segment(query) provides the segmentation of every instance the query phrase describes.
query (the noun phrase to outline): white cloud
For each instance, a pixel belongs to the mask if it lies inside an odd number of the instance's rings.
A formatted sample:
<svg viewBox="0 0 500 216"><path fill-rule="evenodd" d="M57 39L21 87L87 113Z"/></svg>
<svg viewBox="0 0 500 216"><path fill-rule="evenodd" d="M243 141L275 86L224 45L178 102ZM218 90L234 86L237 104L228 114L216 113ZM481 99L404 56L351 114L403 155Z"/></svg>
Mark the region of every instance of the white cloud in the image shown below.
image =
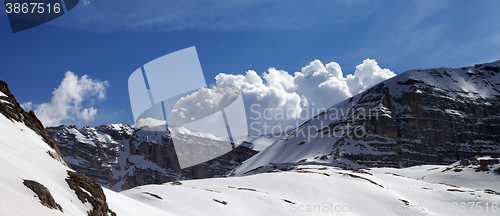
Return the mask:
<svg viewBox="0 0 500 216"><path fill-rule="evenodd" d="M382 81L390 78L396 76L393 72L388 69L381 69L375 60L367 59L363 61L363 63L357 66L354 75L348 75L347 80L350 90L353 95L357 94L365 90Z"/></svg>
<svg viewBox="0 0 500 216"><path fill-rule="evenodd" d="M233 85L226 85L220 84L212 87L210 90L207 88L202 88L194 92L179 99L174 106L168 118L168 125L180 125L194 121L203 118L221 110L229 105L239 97L240 89Z"/></svg>
<svg viewBox="0 0 500 216"><path fill-rule="evenodd" d="M85 108L79 113L78 114L78 118L81 119L86 122L89 122L94 120L94 116L97 114L97 110L95 108L91 107L89 108Z"/></svg>
<svg viewBox="0 0 500 216"><path fill-rule="evenodd" d="M21 104L21 107L25 110L32 110L33 106L33 104L30 100L30 102L26 102Z"/></svg>
<svg viewBox="0 0 500 216"><path fill-rule="evenodd" d="M355 72L344 77L343 73L339 64L332 62L325 65L319 60L312 61L310 64L302 68L301 72L296 72L292 75L285 71L271 68L260 76L254 71L247 71L246 75L234 75L221 73L215 77L217 84L231 84L240 87L245 104L249 126L254 122L259 122L252 127L264 132L265 123L268 127L265 133L274 132L281 132L277 129L285 129L286 126L297 126L297 121L306 120L317 114L319 109L325 109L341 101L359 93L386 79L396 75L388 69L384 69L380 68L375 60L367 59L357 66ZM271 131L273 127L277 127L275 131ZM250 133L256 132L251 128Z"/></svg>
<svg viewBox="0 0 500 216"><path fill-rule="evenodd" d="M343 77L341 68L337 63L333 62L326 65L326 68L319 60L315 60L301 70L303 72L295 72L295 82L298 87L296 92L303 98L306 98L307 102L303 105L307 105L311 108L315 107L324 108L329 107L342 100L352 96L350 89L346 82L346 79Z"/></svg>
<svg viewBox="0 0 500 216"><path fill-rule="evenodd" d="M45 126L57 126L64 122L73 121L75 120L87 123L93 121L95 116L97 115L97 110L93 107L83 107L85 102L92 102L96 99L101 100L105 99L106 89L109 85L107 81L92 80L86 74L80 78L72 72L68 71L61 83L53 92L52 98L50 102L36 105L31 102L24 103L22 107L27 110L34 109L35 113Z"/></svg>
<svg viewBox="0 0 500 216"><path fill-rule="evenodd" d="M380 68L375 60L367 59L357 66L354 73L344 76L339 64L332 62L325 65L320 60L315 60L292 75L286 71L270 68L260 76L253 70L247 71L245 75L234 75L221 73L215 76L217 87L207 88L202 88L190 94L180 98L176 103L168 116L168 125L182 125L206 117L230 104L239 96L239 90L233 86L240 87L246 111L247 122L250 129L249 134L260 134L278 133L290 130L298 126L298 125L339 102L359 93L382 81L395 76L392 71ZM138 127L147 126L165 125L165 121L156 120L151 118L142 120L137 122Z"/></svg>
<svg viewBox="0 0 500 216"><path fill-rule="evenodd" d="M137 120L135 127L138 128L144 127L147 126L149 127L160 126L166 125L166 121L162 120L155 119L150 117L146 117L148 118L141 118Z"/></svg>
<svg viewBox="0 0 500 216"><path fill-rule="evenodd" d="M178 100L169 116L169 125L180 125L212 114L212 104L210 96L209 88L201 88L201 89L189 95L183 97Z"/></svg>
<svg viewBox="0 0 500 216"><path fill-rule="evenodd" d="M268 116L274 116L284 110L288 110L290 114L282 117L286 119L293 119L298 118L302 109L300 105L301 100L300 95L294 92L296 88L293 77L284 71L279 71L273 68L270 68L267 73L263 74L262 78L254 71L251 70L247 72L245 76L241 75L220 74L215 77L217 84L228 84L238 86L241 90L245 104L247 108L247 114L249 114L251 104L258 104L252 109L262 113L263 113L265 109ZM251 112L249 117L258 118L258 116L252 116Z"/></svg>

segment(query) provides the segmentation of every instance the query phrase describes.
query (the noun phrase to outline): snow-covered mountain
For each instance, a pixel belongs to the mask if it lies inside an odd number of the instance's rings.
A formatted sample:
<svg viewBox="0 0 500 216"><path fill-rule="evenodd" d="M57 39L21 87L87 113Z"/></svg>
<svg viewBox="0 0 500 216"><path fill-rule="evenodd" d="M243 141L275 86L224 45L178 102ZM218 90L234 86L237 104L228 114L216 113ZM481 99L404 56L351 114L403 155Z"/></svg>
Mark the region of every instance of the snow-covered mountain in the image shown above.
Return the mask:
<svg viewBox="0 0 500 216"><path fill-rule="evenodd" d="M56 142L64 156L75 170L94 178L104 187L119 191L146 184L157 184L172 181L218 177L225 176L245 160L256 154L248 142L221 156L198 165L187 168L181 170L172 139L188 139L198 143L210 143L215 145L223 142L214 137L192 132L186 129L170 133L164 133L156 131L149 131L144 128L139 130L124 123L103 125L96 127L84 127L79 129L72 125L68 126L50 127L46 129ZM259 140L259 144L264 141Z"/></svg>
<svg viewBox="0 0 500 216"><path fill-rule="evenodd" d="M246 144L249 145L254 150L258 152L262 151L269 146L280 139L287 134L283 133L284 134L278 133L280 134L270 134L258 136L256 135L249 135L245 141Z"/></svg>
<svg viewBox="0 0 500 216"><path fill-rule="evenodd" d="M304 123L298 128L260 153L248 160L236 170L235 175L263 172L298 164L324 164L348 168L379 167L406 167L429 164L450 164L460 159L500 152L500 61L455 69L445 68L406 71L330 108Z"/></svg>
<svg viewBox="0 0 500 216"><path fill-rule="evenodd" d="M498 215L500 200L500 155L480 156L461 160L449 165L428 165L405 168L378 168L348 169L327 164L296 164L262 173L240 177L218 178L178 181L136 187L119 193L100 187L97 181L71 169L60 152L73 152L77 155L67 158L69 163L85 166L89 174L108 176L106 169L112 169L110 174L122 174L115 170L124 160L126 169L118 171L145 170L155 176L153 162L159 167L168 162L160 157L169 149L168 140L151 132L129 130L130 126L124 124L108 125L92 128L63 127L59 137L68 141L61 151L32 112L26 113L16 101L4 82L0 81L0 173L0 215L131 215L153 215L157 216L180 215L330 215L339 213L349 215ZM95 160L104 162L94 164L105 169L86 166ZM132 175L139 179L145 175ZM265 150L271 149L281 140ZM293 154L302 154L299 150Z"/></svg>
<svg viewBox="0 0 500 216"><path fill-rule="evenodd" d="M61 154L55 142L48 134L41 123L32 111L28 112L24 111L11 93L6 83L0 79L0 152L0 211L0 215L18 215L29 216L38 215L103 216L128 216L147 215L170 216L169 211L160 210L144 202L136 200L101 187L97 181L83 174L74 171Z"/></svg>
<svg viewBox="0 0 500 216"><path fill-rule="evenodd" d="M6 83L0 80L0 148L1 152L0 159L0 215L115 215L106 202L106 197L100 185L93 179L72 170L61 154L54 141L47 133L33 112L25 112L12 95Z"/></svg>

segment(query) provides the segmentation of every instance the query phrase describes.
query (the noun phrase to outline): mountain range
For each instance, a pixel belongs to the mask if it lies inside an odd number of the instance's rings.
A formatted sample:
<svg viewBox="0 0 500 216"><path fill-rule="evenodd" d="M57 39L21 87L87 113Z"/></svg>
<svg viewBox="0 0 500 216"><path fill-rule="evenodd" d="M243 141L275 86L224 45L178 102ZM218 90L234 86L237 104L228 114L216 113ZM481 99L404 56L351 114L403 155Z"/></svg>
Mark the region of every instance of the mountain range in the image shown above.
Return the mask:
<svg viewBox="0 0 500 216"><path fill-rule="evenodd" d="M117 191L129 189L137 186L149 184L157 184L172 181L219 177L225 176L244 161L257 153L249 143L244 143L233 150L221 156L198 165L183 169L182 170L178 162L172 139L172 134L136 128L123 123L90 127L77 128L73 125L68 126L50 127L46 130L56 142L61 152L75 170L94 178L104 187ZM184 133L176 135L186 136L200 143L219 141L209 136L199 136L199 133Z"/></svg>
<svg viewBox="0 0 500 216"><path fill-rule="evenodd" d="M455 69L444 68L408 71L375 86L326 110L259 152L252 150L255 145L249 142L221 157L187 169L180 169L176 161L176 155L169 134L158 136L156 132L136 129L123 123L91 127L62 126L45 129L34 113L24 111L16 100L5 82L0 80L0 192L0 215L296 215L329 215L339 213L354 215L498 215L500 200L500 114L499 109L500 61ZM200 142L213 142L205 137L189 137ZM247 141L264 139L253 138Z"/></svg>

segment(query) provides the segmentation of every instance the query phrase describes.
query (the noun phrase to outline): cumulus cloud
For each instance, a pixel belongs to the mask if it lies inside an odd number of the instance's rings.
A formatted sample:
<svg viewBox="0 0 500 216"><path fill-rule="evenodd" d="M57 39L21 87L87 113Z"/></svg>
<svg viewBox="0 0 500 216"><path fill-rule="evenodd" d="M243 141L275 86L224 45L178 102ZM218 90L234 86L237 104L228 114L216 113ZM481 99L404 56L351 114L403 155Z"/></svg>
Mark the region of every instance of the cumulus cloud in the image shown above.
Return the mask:
<svg viewBox="0 0 500 216"><path fill-rule="evenodd" d="M254 71L247 71L246 75L240 75L220 74L216 76L216 80L217 84L228 84L237 86L240 88L246 108L247 118L251 121L259 122L260 125L267 124L280 124L298 118L302 110L301 103L301 96L294 91L298 88L294 82L294 77L284 71L278 70L274 68L270 68L267 73L263 73L262 78ZM267 118L271 116L279 118L279 120Z"/></svg>
<svg viewBox="0 0 500 216"><path fill-rule="evenodd" d="M210 88L202 88L178 99L167 118L169 125L182 125L208 116L231 104L239 95L240 89L244 101L250 134L262 134L279 133L290 130L298 126L304 121L309 119L337 103L361 92L384 80L396 76L391 70L380 68L375 60L367 59L357 66L354 73L344 76L342 69L338 63L332 62L325 65L320 60L314 60L297 72L291 74L286 71L270 68L261 75L252 70L247 71L245 75L236 75L221 73L216 76L216 85ZM165 121L150 119L145 119L137 125L164 125Z"/></svg>
<svg viewBox="0 0 500 216"><path fill-rule="evenodd" d="M221 110L229 105L237 99L240 93L240 89L233 85L228 85L221 84L210 87L210 89L206 88L202 88L194 92L179 99L174 106L168 118L169 125L181 125L203 118Z"/></svg>
<svg viewBox="0 0 500 216"><path fill-rule="evenodd" d="M302 68L301 72L296 72L292 75L285 71L271 68L260 76L253 70L247 71L246 75L234 75L221 73L215 77L217 84L229 84L238 86L241 90L245 104L251 130L263 132L265 127L268 126L266 133L280 132L280 130L286 130L288 126L296 126L299 120L306 120L318 114L317 110L325 109L337 103L361 92L384 80L396 75L388 69L384 69L380 68L375 60L367 59L357 66L354 74L349 74L344 76L340 65L334 62L329 63L325 65L319 60L312 61L310 64ZM272 130L274 126L277 130Z"/></svg>
<svg viewBox="0 0 500 216"><path fill-rule="evenodd" d="M78 118L86 122L89 122L94 120L94 116L97 114L97 110L95 108L91 107L89 108L85 108L79 113L78 114Z"/></svg>
<svg viewBox="0 0 500 216"><path fill-rule="evenodd" d="M166 121L162 120L155 119L155 118L148 117L146 118L141 118L137 120L135 127L138 128L145 127L145 126L149 127L160 126L166 125Z"/></svg>
<svg viewBox="0 0 500 216"><path fill-rule="evenodd" d="M68 123L75 120L87 123L93 121L98 111L93 107L84 107L84 105L91 104L96 100L105 100L106 89L109 85L107 81L92 80L86 75L79 78L76 74L68 71L61 83L53 92L52 98L50 102L36 105L31 102L27 102L21 105L24 109L29 110L34 109L35 113L45 126L57 126L64 122Z"/></svg>
<svg viewBox="0 0 500 216"><path fill-rule="evenodd" d="M356 94L361 92L384 80L388 79L396 75L388 69L381 69L375 60L367 59L363 61L363 63L357 66L354 75L348 75L347 80L351 88L351 93Z"/></svg>
<svg viewBox="0 0 500 216"><path fill-rule="evenodd" d="M168 120L170 125L179 125L202 118L211 114L212 114L212 104L210 96L210 92L208 88L201 88L201 89L179 99L172 110Z"/></svg>

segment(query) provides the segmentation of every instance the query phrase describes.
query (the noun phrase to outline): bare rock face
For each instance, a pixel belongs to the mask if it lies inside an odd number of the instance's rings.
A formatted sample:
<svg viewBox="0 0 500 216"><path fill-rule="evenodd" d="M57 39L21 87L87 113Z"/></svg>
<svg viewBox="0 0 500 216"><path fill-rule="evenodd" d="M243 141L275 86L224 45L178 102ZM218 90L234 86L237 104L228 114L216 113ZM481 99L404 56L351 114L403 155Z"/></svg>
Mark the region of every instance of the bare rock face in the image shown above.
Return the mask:
<svg viewBox="0 0 500 216"><path fill-rule="evenodd" d="M92 206L92 209L88 213L89 216L105 216L109 215L116 216L116 215L108 206L106 202L106 197L102 189L96 180L85 175L75 172L68 171L68 177L66 181L71 189L74 190L79 200L83 203L89 202Z"/></svg>
<svg viewBox="0 0 500 216"><path fill-rule="evenodd" d="M73 125L67 126L51 127L47 128L48 133L52 135L57 142L61 152L69 162L74 170L87 175L98 180L102 184L113 183L113 170L120 169L118 158L119 159L120 152L127 145L133 131L131 127L125 124L116 124L112 125L103 125L95 128L89 127L78 129Z"/></svg>
<svg viewBox="0 0 500 216"><path fill-rule="evenodd" d="M475 171L476 172L480 172L493 173L497 175L500 175L500 154L492 154L494 155L480 156L482 157L478 156L472 158L462 159L462 160L451 165L446 169L441 172L448 172L452 171L457 172L461 172L466 169L471 169Z"/></svg>
<svg viewBox="0 0 500 216"><path fill-rule="evenodd" d="M447 91L435 86L426 84L411 78L406 82L397 84L411 89L398 97L391 95L386 83L381 83L363 94L358 102L353 106L354 110L363 108L376 110L384 115L378 115L377 118L355 120L352 127L363 126L366 134L358 139L362 142L368 143L367 148L372 148L378 152L374 154L366 154L362 152L355 154L345 154L344 158L351 160L368 167L380 166L401 167L406 167L425 164L449 164L461 159L475 156L500 152L500 104L497 96L493 97L474 100L459 97L455 98L448 96ZM453 94L469 94L464 91L454 91ZM336 147L347 143L339 140ZM384 108L378 110L376 105ZM344 121L337 124L347 124ZM352 137L357 138L353 132Z"/></svg>
<svg viewBox="0 0 500 216"><path fill-rule="evenodd" d="M170 134L153 131L138 130L124 123L98 126L94 128L90 127L78 128L71 126L48 127L47 131L56 141L62 153L76 171L83 173L94 178L103 186L116 191L120 191L142 185L151 184L159 184L171 181L219 177L224 177L244 161L257 153L245 145L240 146L234 150L212 160L181 170ZM213 140L203 140L204 138L196 137L201 142L217 142Z"/></svg>
<svg viewBox="0 0 500 216"><path fill-rule="evenodd" d="M388 81L381 83L363 94L355 105L370 108L381 107L377 110L381 115L368 121L362 120L356 121L355 125L362 125L366 128L367 136L360 138L376 153L372 154L346 154L345 158L365 166L379 166L406 167L425 164L449 164L461 159L500 152L500 76L498 71L499 63L492 63L473 67L454 69L441 68L435 69L410 71ZM383 161L380 165L378 161Z"/></svg>
<svg viewBox="0 0 500 216"><path fill-rule="evenodd" d="M35 181L31 180L26 180L26 178L23 182L23 184L34 192L39 199L41 204L51 209L55 209L60 211L63 212L62 208L54 199L48 188L47 188L43 185Z"/></svg>
<svg viewBox="0 0 500 216"><path fill-rule="evenodd" d="M461 159L500 152L500 77L497 64L486 64L468 68L454 69L443 68L437 69L410 71L400 77L404 82L395 79L380 84L364 94L361 99L370 98L370 100L358 101L357 106L365 106L369 103L382 107L379 118L369 121L359 120L356 125L364 125L367 130L367 136L360 138L377 152L369 155L357 154L348 154L344 157L365 166L379 166L406 167L425 164L449 164ZM381 165L374 161L384 161ZM369 137L381 139L381 142Z"/></svg>
<svg viewBox="0 0 500 216"><path fill-rule="evenodd" d="M444 68L406 71L332 107L306 122L283 138L242 165L237 173L254 173L298 163L314 163L327 164L349 168L380 167L406 167L429 164L448 165L465 158L500 153L500 61L496 62L454 69Z"/></svg>
<svg viewBox="0 0 500 216"><path fill-rule="evenodd" d="M0 103L0 113L2 114L12 121L19 122L23 123L42 137L42 138L55 152L46 152L53 158L60 161L67 166L70 167L69 163L65 160L60 151L56 143L52 138L46 131L40 120L38 119L33 111L27 112L21 107L12 94L9 89L7 83L6 83L0 79L0 92L7 96L0 95L0 99L3 103Z"/></svg>
<svg viewBox="0 0 500 216"><path fill-rule="evenodd" d="M184 176L193 176L197 179L202 178L207 178L218 177L224 177L231 173L233 169L240 165L242 162L255 155L257 152L249 148L244 145L240 145L233 150L219 157L212 160L206 162L202 164L187 168L182 170Z"/></svg>

